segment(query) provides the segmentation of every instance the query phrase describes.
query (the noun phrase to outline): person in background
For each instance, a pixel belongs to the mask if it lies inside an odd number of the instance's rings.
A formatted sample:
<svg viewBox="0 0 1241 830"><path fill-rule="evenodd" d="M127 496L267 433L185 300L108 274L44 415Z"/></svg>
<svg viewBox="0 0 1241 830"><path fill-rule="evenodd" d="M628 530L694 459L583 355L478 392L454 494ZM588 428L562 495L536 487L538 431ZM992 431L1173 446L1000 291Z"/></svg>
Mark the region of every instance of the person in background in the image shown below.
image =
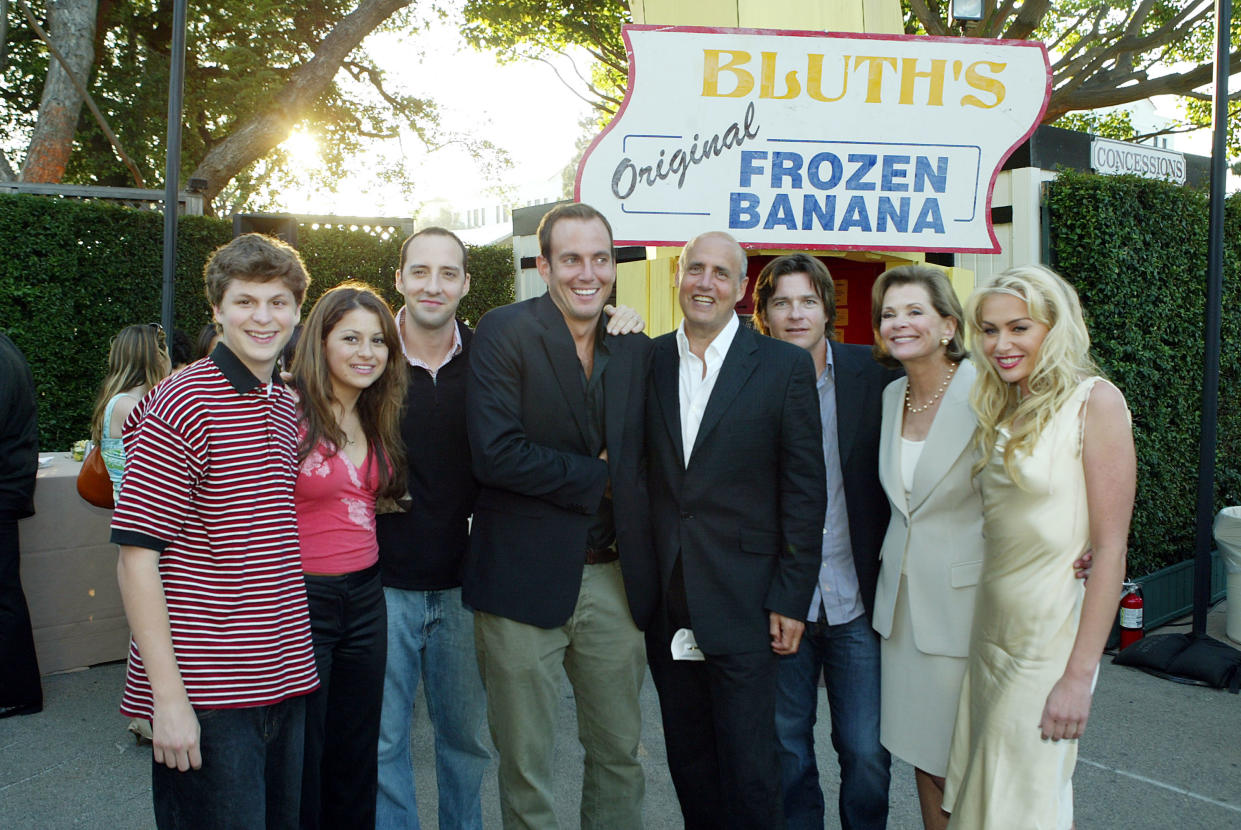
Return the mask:
<svg viewBox="0 0 1241 830"><path fill-rule="evenodd" d="M195 341L194 360L209 356L220 339L220 330L219 325L213 322L205 324L200 330Z"/></svg>
<svg viewBox="0 0 1241 830"><path fill-rule="evenodd" d="M970 398L980 423L975 438L979 457L973 468L982 489L985 550L969 656L950 751L943 803L954 830L1073 827L1072 779L1078 743L1088 719L1101 654L1116 615L1125 569L1127 537L1136 488L1136 458L1128 410L1122 393L1100 375L1089 353L1090 342L1077 293L1063 278L1043 266L1009 268L979 288L971 298L967 315L975 352L984 358ZM1089 548L1094 555L1089 581L1074 580L1072 564ZM1038 613L1029 613L1029 597L1038 598Z"/></svg>
<svg viewBox="0 0 1241 830"><path fill-rule="evenodd" d="M113 487L113 501L118 501L124 473L125 457L121 429L130 413L146 393L170 373L170 358L165 349L165 334L160 324L131 325L121 330L113 339L109 349L108 370L97 397L92 422L91 439L98 446ZM149 719L131 718L128 729L140 743L151 741L152 733Z"/></svg>
<svg viewBox="0 0 1241 830"><path fill-rule="evenodd" d="M948 753L968 652L977 583L983 560L982 502L971 471L978 457L972 439L978 421L969 405L969 392L977 373L964 346L964 312L953 288L942 270L921 264L894 268L881 274L871 291L875 358L884 365L904 368L906 375L885 389L878 472L891 506L875 601L874 628L882 637L881 741L889 751L913 766L923 821L926 830L943 830L948 818L941 808Z"/></svg>
<svg viewBox="0 0 1241 830"><path fill-rule="evenodd" d="M815 756L814 737L820 679L826 689L832 726L831 735L840 766L839 819L844 830L882 830L887 820L891 757L880 742L880 672L878 640L870 625L882 536L890 513L877 475L881 394L895 374L875 362L866 346L844 344L831 339L836 320L834 283L826 266L814 256L796 254L773 259L761 270L754 287L755 325L758 331L807 350L814 361L822 428L822 445L828 497L815 594L807 607L807 627L798 651L779 659L776 713L786 825L790 828L823 828L826 810Z"/></svg>
<svg viewBox="0 0 1241 830"><path fill-rule="evenodd" d="M196 359L193 346L185 332L180 329L174 329L169 344L169 354L171 366L170 374L174 374L183 369Z"/></svg>
<svg viewBox="0 0 1241 830"><path fill-rule="evenodd" d="M298 318L309 279L298 253L285 243L257 234L244 234L215 250L204 268L204 283L222 338L208 359L196 362L143 398L124 424L126 463L124 483L112 522L112 541L120 546L118 580L132 637L121 711L125 716L150 718L153 727L152 796L158 828L201 827L294 828L299 820L306 696L318 687L300 556L293 492L297 466L297 423L294 399L275 372L276 361Z"/></svg>
<svg viewBox="0 0 1241 830"><path fill-rule="evenodd" d="M376 501L394 501L405 494L404 457L398 424L406 387L404 362L389 359L398 336L391 313L379 295L360 283L345 283L323 294L310 312L291 368L299 398L299 472L294 491L300 546L320 688L307 697L301 828L367 828L375 826L378 742L386 655L387 620L375 532Z"/></svg>
<svg viewBox="0 0 1241 830"><path fill-rule="evenodd" d="M98 446L112 484L114 501L119 499L125 464L125 452L120 429L130 413L145 394L170 373L170 358L165 346L165 335L161 325L153 323L125 327L112 339L108 356L108 372L101 385L92 416L91 439Z"/></svg>
<svg viewBox="0 0 1241 830"><path fill-rule="evenodd" d="M43 698L29 612L21 583L18 520L34 514L33 497L38 466L38 434L35 386L30 368L21 352L5 333L0 332L0 668L0 718L42 712Z"/></svg>

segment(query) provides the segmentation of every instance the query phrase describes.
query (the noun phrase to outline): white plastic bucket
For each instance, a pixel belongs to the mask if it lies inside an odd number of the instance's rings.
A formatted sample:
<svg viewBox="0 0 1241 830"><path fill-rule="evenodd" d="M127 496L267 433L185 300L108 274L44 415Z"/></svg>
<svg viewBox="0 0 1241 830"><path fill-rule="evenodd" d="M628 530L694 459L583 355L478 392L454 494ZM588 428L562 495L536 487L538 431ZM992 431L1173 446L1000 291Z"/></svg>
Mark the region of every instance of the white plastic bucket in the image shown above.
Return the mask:
<svg viewBox="0 0 1241 830"><path fill-rule="evenodd" d="M1241 643L1241 505L1223 508L1217 515L1213 527L1214 537L1221 555L1224 559L1227 578L1227 598L1226 635L1235 642Z"/></svg>

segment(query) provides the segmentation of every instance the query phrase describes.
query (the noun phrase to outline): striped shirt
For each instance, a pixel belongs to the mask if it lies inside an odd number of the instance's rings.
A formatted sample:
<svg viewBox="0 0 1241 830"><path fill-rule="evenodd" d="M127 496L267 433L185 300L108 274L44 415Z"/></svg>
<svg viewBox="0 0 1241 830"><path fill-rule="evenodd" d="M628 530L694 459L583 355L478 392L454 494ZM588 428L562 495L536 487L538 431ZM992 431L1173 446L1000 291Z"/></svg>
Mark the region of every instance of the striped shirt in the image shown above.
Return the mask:
<svg viewBox="0 0 1241 830"><path fill-rule="evenodd" d="M111 542L157 550L175 657L191 704L200 708L228 708L270 705L317 688L293 500L296 465L296 418L292 396L279 381L263 384L221 343L207 360L197 362L157 387L134 409L123 427L127 460L125 486L112 521ZM152 717L152 691L136 644L132 639L121 712L128 717Z"/></svg>

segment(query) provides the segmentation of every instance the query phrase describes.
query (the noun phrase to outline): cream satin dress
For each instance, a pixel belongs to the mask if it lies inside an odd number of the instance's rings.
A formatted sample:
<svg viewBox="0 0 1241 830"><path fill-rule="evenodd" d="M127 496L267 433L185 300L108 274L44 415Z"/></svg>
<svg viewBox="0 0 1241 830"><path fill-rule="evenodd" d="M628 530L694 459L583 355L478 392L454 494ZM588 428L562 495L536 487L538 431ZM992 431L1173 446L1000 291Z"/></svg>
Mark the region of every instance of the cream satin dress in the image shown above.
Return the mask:
<svg viewBox="0 0 1241 830"><path fill-rule="evenodd" d="M1011 480L1002 463L1003 435L990 462L981 473L985 550L969 658L950 751L944 806L951 814L950 830L1068 830L1073 822L1072 778L1077 756L1077 741L1042 741L1039 723L1048 694L1064 672L1077 633L1085 584L1074 576L1073 563L1089 546L1089 523L1081 452L1085 405L1094 384L1103 378L1086 378L1048 424L1029 455L1018 459L1024 488Z"/></svg>

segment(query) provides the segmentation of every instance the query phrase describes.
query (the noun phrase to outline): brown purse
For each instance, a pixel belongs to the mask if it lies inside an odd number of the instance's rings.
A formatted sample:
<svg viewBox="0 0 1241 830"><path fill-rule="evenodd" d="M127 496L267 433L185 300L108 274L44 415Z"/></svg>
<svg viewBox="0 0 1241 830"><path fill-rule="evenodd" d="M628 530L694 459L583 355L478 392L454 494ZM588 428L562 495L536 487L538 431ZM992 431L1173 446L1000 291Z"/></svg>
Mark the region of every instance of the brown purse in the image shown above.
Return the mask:
<svg viewBox="0 0 1241 830"><path fill-rule="evenodd" d="M113 487L98 445L93 445L84 459L83 464L76 481L77 491L84 500L93 505L109 509L114 509Z"/></svg>

